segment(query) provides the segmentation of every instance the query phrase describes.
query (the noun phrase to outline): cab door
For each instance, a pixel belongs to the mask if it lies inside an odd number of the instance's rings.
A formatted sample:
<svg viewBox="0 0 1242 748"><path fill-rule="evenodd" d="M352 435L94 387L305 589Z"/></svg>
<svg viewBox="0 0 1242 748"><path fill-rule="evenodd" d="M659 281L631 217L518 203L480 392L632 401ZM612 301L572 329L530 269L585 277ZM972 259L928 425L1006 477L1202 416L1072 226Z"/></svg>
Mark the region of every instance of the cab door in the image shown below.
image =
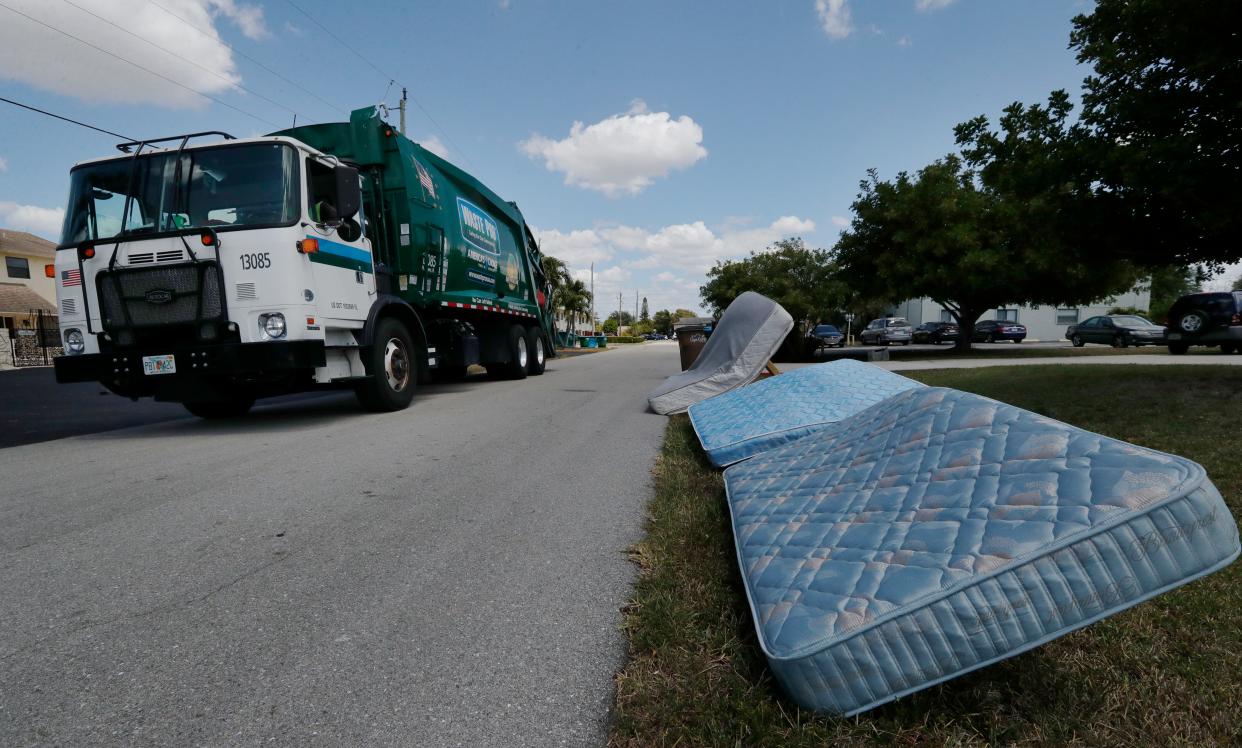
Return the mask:
<svg viewBox="0 0 1242 748"><path fill-rule="evenodd" d="M360 327L364 324L376 293L373 249L364 209L360 207L355 215L343 217L335 214L335 204L338 199L335 165L309 155L306 162L307 184L307 221L304 238L316 240L318 250L307 255L312 265L315 288L311 289L319 316L327 326Z"/></svg>

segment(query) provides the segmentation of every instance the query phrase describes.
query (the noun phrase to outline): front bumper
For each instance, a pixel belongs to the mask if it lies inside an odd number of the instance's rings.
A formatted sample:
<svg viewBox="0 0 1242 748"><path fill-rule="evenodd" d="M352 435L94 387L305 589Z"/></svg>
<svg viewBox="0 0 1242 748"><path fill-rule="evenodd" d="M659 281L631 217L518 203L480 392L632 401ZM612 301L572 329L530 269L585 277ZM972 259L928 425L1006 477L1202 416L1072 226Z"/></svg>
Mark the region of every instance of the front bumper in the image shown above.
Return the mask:
<svg viewBox="0 0 1242 748"><path fill-rule="evenodd" d="M324 343L320 341L292 341L288 342L234 343L116 351L94 354L57 356L54 360L56 380L61 383L84 382L103 382L115 391L135 396L154 395L173 390L192 390L197 383L212 380L248 378L282 374L324 366L326 362ZM143 367L143 356L161 356L170 354L174 356L177 372L169 374L145 375Z"/></svg>

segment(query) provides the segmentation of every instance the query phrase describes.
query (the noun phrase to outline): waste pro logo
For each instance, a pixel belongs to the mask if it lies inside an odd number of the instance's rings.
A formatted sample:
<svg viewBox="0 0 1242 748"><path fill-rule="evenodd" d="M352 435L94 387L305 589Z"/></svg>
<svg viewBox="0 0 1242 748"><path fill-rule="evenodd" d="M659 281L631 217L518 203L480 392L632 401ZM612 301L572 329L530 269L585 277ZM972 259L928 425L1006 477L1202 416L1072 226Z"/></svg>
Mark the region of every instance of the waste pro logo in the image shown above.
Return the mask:
<svg viewBox="0 0 1242 748"><path fill-rule="evenodd" d="M457 201L461 229L464 238L471 244L479 249L494 255L499 255L499 233L496 221L474 204L458 196Z"/></svg>
<svg viewBox="0 0 1242 748"><path fill-rule="evenodd" d="M154 304L163 304L170 303L173 299L173 292L165 289L153 289L147 291L144 295L145 300L149 303Z"/></svg>

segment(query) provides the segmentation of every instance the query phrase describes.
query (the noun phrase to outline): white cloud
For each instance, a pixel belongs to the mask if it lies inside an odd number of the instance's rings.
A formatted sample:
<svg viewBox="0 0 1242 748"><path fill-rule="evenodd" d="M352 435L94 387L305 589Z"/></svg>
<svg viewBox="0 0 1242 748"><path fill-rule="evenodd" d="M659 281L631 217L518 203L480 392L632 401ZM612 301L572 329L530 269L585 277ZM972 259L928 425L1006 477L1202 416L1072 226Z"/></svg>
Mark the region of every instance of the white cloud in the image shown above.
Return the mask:
<svg viewBox="0 0 1242 748"><path fill-rule="evenodd" d="M854 30L852 23L852 15L848 0L816 0L815 8L824 32L833 39L841 39L850 35Z"/></svg>
<svg viewBox="0 0 1242 748"><path fill-rule="evenodd" d="M499 0L499 6L501 10L508 10L511 6L511 0Z"/></svg>
<svg viewBox="0 0 1242 748"><path fill-rule="evenodd" d="M897 45L901 47L908 47L912 45L912 41L910 35L903 35L897 40Z"/></svg>
<svg viewBox="0 0 1242 748"><path fill-rule="evenodd" d="M521 150L532 158L541 159L549 171L564 172L566 184L599 191L610 197L626 194L636 195L652 184L654 179L665 177L673 170L687 168L707 156L707 150L702 147L703 130L689 115L673 119L668 112L649 112L642 100L636 100L628 112L611 116L589 126L576 120L566 138L555 140L536 134L518 144Z"/></svg>
<svg viewBox="0 0 1242 748"><path fill-rule="evenodd" d="M575 230L565 233L555 230L533 230L542 253L555 257L565 262L573 268L586 268L592 263L602 263L612 259L613 253L603 238L594 230Z"/></svg>
<svg viewBox="0 0 1242 748"><path fill-rule="evenodd" d="M305 32L302 28L289 21L285 21L283 27L285 32L291 35L299 37L304 36Z"/></svg>
<svg viewBox="0 0 1242 748"><path fill-rule="evenodd" d="M595 280L598 310L616 307L618 292L625 294L627 309L632 309L634 291L648 297L650 309L699 308L699 288L705 281L705 274L718 260L742 257L750 251L762 251L779 239L806 234L816 229L813 221L793 216L783 216L765 226L748 228L745 221L727 220L715 231L702 221L669 225L653 230L623 225L604 226L567 232L534 229L543 252L569 262L573 276L587 282L590 276L589 263L596 262ZM601 319L609 312L602 311Z"/></svg>
<svg viewBox="0 0 1242 748"><path fill-rule="evenodd" d="M449 151L445 145L438 137L433 134L417 141L423 148L440 157L447 159Z"/></svg>
<svg viewBox="0 0 1242 748"><path fill-rule="evenodd" d="M64 208L46 208L37 206L20 204L10 201L0 201L0 227L21 231L26 231L53 240L58 240L64 216Z"/></svg>
<svg viewBox="0 0 1242 748"><path fill-rule="evenodd" d="M956 0L916 0L915 3L916 10L923 12L928 12L942 9L956 2Z"/></svg>
<svg viewBox="0 0 1242 748"><path fill-rule="evenodd" d="M233 0L207 0L207 5L216 13L233 22L245 36L253 40L262 40L271 36L266 27L262 6L245 3L238 3Z"/></svg>
<svg viewBox="0 0 1242 748"><path fill-rule="evenodd" d="M841 216L832 216L831 221L833 225L839 228L845 228L850 225L850 221L848 218Z"/></svg>
<svg viewBox="0 0 1242 748"><path fill-rule="evenodd" d="M140 66L209 95L234 89L242 81L231 51L222 41L215 23L221 16L236 25L244 35L257 39L268 36L260 6L226 0L162 0L169 12L142 0L84 0L78 3L91 12L87 13L66 3L48 3L43 0L7 0L7 4L30 18L6 12L0 26L0 79L16 80L36 87L91 102L120 103L150 103L173 108L199 108L209 103L207 99L135 66ZM87 41L99 50L68 37L66 33ZM187 29L187 22L211 35ZM153 43L142 43L122 29ZM99 21L105 18L118 26Z"/></svg>
<svg viewBox="0 0 1242 748"><path fill-rule="evenodd" d="M7 161L4 157L0 157L0 173L6 172L8 169L8 165Z"/></svg>

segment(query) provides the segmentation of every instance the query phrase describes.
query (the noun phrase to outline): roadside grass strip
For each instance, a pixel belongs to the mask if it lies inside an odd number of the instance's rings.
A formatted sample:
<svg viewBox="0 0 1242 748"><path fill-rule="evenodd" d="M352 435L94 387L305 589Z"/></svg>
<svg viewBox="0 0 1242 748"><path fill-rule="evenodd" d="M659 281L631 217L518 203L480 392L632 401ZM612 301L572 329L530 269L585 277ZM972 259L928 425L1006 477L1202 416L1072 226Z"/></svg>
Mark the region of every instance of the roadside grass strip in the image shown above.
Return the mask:
<svg viewBox="0 0 1242 748"><path fill-rule="evenodd" d="M631 549L641 574L623 616L631 657L616 677L617 695L610 743L621 746L692 745L1238 745L1242 740L1242 562L1017 656L847 719L801 710L781 694L759 648L737 568L721 474L710 466L685 415L671 418L655 472L655 495L648 509L645 538ZM1190 366L1026 366L908 373L924 383L974 392L1125 441L1187 457L1202 464L1236 516L1242 511L1242 461L1238 457L1242 392L1242 368ZM1014 615L1012 610L981 610L980 617ZM1144 550L1169 538L1143 537Z"/></svg>

